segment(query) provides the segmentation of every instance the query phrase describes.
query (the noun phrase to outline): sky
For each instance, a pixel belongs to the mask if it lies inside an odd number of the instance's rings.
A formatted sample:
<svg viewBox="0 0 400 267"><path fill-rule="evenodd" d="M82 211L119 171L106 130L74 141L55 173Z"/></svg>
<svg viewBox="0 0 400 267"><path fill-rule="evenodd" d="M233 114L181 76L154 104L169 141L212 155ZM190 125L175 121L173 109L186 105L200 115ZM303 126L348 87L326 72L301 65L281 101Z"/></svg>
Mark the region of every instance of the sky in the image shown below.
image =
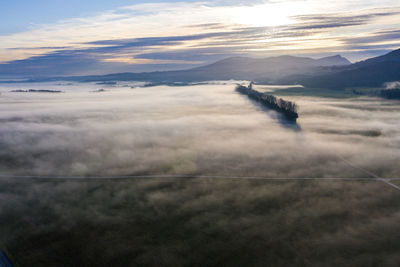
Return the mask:
<svg viewBox="0 0 400 267"><path fill-rule="evenodd" d="M114 1L100 0L72 0L68 1L54 0L2 0L0 4L0 76L21 75L79 75L112 73L130 71L136 72L160 70L185 69L214 62L227 57L236 56L266 57L281 55L292 55L318 57L340 54L354 62L385 53L400 47L400 2L396 0L270 0L244 1L240 0L192 1L157 0L153 1L119 0Z"/></svg>

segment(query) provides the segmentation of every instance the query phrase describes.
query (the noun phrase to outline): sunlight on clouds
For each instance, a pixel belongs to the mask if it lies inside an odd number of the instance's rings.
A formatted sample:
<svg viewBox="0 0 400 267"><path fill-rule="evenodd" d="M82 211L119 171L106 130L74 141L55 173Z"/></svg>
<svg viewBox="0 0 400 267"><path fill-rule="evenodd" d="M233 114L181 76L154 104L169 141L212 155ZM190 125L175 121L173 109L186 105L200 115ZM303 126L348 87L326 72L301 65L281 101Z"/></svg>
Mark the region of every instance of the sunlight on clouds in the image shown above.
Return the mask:
<svg viewBox="0 0 400 267"><path fill-rule="evenodd" d="M0 64L10 61L15 60L21 60L30 57L48 52L49 51L40 50L39 48L36 52L31 49L27 50L20 50L0 49Z"/></svg>
<svg viewBox="0 0 400 267"><path fill-rule="evenodd" d="M294 16L310 12L310 7L302 2L301 3L295 2L281 2L277 3L259 5L242 7L236 8L233 13L234 21L239 24L249 25L254 26L273 26L286 25L290 24L295 23Z"/></svg>
<svg viewBox="0 0 400 267"><path fill-rule="evenodd" d="M73 18L56 22L48 25L37 25L29 31L0 37L0 63L40 55L45 55L59 49L40 49L40 47L67 47L72 50L94 47L104 47L108 45L95 45L87 43L102 40L132 39L139 38L180 36L210 33L223 33L219 36L213 36L197 40L191 39L172 43L168 45L149 47L139 47L113 55L101 55L100 60L104 62L120 62L130 64L157 64L184 63L193 64L192 59L178 60L171 58L149 62L149 59L133 59L139 53L187 51L194 49L226 46L226 53L220 51L222 55L234 53L232 47L237 47L236 52L266 51L279 50L284 53L289 49L293 51L301 51L305 49L321 49L332 48L336 51L350 51L341 40L358 35L370 35L379 30L395 29L399 27L399 15L377 17L370 21L344 27L339 26L335 27L335 23L340 24L340 17L345 15L351 17L371 13L399 10L398 0L366 1L357 0L353 1L335 0L320 1L314 0L293 0L285 1L277 0L237 5L218 5L213 2L201 2L151 3L131 5L84 18ZM234 33L245 28L255 27L254 33ZM396 46L397 40L381 41ZM336 16L337 20L325 20L330 16ZM256 27L264 27L269 28L264 30ZM316 28L308 27L314 23ZM189 26L202 25L195 28ZM10 48L20 48L11 51ZM232 33L232 37L225 34ZM306 16L311 16L308 21Z"/></svg>

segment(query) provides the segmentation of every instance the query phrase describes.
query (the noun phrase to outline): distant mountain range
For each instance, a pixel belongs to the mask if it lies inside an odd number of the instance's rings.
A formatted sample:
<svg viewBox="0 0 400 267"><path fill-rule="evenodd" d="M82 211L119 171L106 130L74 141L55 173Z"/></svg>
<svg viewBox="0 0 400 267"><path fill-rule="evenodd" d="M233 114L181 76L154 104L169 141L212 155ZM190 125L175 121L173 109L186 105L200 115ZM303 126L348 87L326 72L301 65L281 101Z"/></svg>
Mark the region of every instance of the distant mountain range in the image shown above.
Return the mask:
<svg viewBox="0 0 400 267"><path fill-rule="evenodd" d="M324 73L324 68L335 66L347 66L352 64L346 59L338 55L337 56L327 57L319 59L315 59L303 57L287 56L272 57L260 59L245 57L233 57L218 61L212 64L187 70L150 72L144 73L121 73L105 75L83 76L56 78L48 78L51 80L58 80L60 79L84 82L115 81L146 81L154 83L174 83L179 82L183 83L216 80L251 80L260 81L268 77L269 81L273 82L289 75L301 74Z"/></svg>
<svg viewBox="0 0 400 267"><path fill-rule="evenodd" d="M167 71L140 73L122 73L94 76L84 76L66 77L31 80L29 81L60 80L87 82L130 81L145 81L157 84L166 83L184 83L217 80L252 80L259 83L270 84L300 84L307 87L320 88L329 88L340 89L350 87L375 87L382 86L385 82L396 81L400 81L400 48L385 55L358 62L353 64L345 58L339 55L317 59L304 57L286 56L272 57L259 59L246 57L234 57L221 60L212 64L187 70L175 71Z"/></svg>
<svg viewBox="0 0 400 267"><path fill-rule="evenodd" d="M305 74L288 76L281 79L279 82L284 83L297 83L308 87L340 89L352 87L381 87L385 82L400 81L400 48L387 54L349 65L335 70L329 73L317 74Z"/></svg>

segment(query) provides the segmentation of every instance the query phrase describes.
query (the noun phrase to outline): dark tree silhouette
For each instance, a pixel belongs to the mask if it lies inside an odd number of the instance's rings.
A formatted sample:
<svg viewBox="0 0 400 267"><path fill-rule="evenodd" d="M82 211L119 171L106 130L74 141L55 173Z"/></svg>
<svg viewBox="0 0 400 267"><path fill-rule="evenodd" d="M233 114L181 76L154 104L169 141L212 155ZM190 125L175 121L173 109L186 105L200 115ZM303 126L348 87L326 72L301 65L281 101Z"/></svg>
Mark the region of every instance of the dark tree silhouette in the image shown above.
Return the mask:
<svg viewBox="0 0 400 267"><path fill-rule="evenodd" d="M236 90L240 93L247 95L248 97L257 101L261 103L269 108L273 109L285 115L288 119L296 121L298 117L297 109L298 108L297 104L291 101L287 101L269 94L259 92L253 89L254 82L251 82L248 87L241 85L237 85Z"/></svg>
<svg viewBox="0 0 400 267"><path fill-rule="evenodd" d="M389 99L400 99L400 89L387 89L385 90L381 90L380 93L381 97Z"/></svg>

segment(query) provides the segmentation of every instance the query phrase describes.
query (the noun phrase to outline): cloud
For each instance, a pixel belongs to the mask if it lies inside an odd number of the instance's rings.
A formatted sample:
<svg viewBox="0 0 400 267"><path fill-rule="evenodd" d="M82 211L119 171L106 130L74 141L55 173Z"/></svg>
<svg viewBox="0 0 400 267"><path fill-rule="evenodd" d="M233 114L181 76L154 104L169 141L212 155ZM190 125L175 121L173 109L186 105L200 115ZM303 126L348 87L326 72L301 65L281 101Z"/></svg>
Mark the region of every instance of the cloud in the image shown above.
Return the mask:
<svg viewBox="0 0 400 267"><path fill-rule="evenodd" d="M389 42L396 41L400 44L400 30L387 30L383 31L379 31L373 32L365 36L361 36L359 37L355 36L351 38L344 39L343 41L348 45L363 44L367 45L368 44L373 44L385 42Z"/></svg>
<svg viewBox="0 0 400 267"><path fill-rule="evenodd" d="M206 24L201 24L189 25L185 27L191 28L195 28L210 29L222 29L227 27L228 26L222 23L204 23Z"/></svg>
<svg viewBox="0 0 400 267"><path fill-rule="evenodd" d="M66 49L70 47L63 46L59 47L55 46L50 46L46 47L22 47L10 48L7 49L11 50L55 50Z"/></svg>
<svg viewBox="0 0 400 267"><path fill-rule="evenodd" d="M180 44L185 41L189 41L205 39L220 36L231 34L228 32L212 32L214 33L209 33L190 35L175 36L157 37L151 37L131 39L103 40L85 43L91 45L108 45L120 48L131 47L159 46L171 45L175 45Z"/></svg>
<svg viewBox="0 0 400 267"><path fill-rule="evenodd" d="M386 89L400 89L400 83L399 81L396 81L392 82L388 82L384 84L384 85Z"/></svg>
<svg viewBox="0 0 400 267"><path fill-rule="evenodd" d="M215 60L234 55L246 49L249 45L246 39L252 36L255 38L261 38L260 34L265 31L264 27L253 28L252 27L208 33L191 35L124 39L102 40L92 42L84 43L84 45L91 45L88 48L56 50L47 54L35 56L27 59L9 62L6 64L0 64L0 72L3 75L64 75L71 74L78 75L116 72L119 69L123 71L145 70L133 65L145 65L151 67L156 65L160 68L165 69L169 67L174 69L179 68L186 68L190 65L197 65L215 61ZM187 47L186 42L197 42L203 40L208 41L204 44L209 47ZM206 44L211 41L219 43L219 48L217 44L211 45ZM107 66L106 62L111 63L119 63L120 66L113 64ZM174 47L173 51L169 48ZM226 44L227 40L230 45Z"/></svg>
<svg viewBox="0 0 400 267"><path fill-rule="evenodd" d="M239 54L261 57L283 54L321 56L330 53L344 53L353 60L363 59L367 55L375 55L379 52L386 52L395 46L392 42L398 40L398 35L394 31L399 15L398 6L394 5L390 8L384 7L390 2L374 3L350 3L339 1L327 1L322 8L319 1L298 1L288 2L274 1L272 2L253 2L246 5L242 3L211 3L205 2L183 3L151 3L134 5L102 13L92 17L65 20L49 25L38 26L27 32L1 37L0 48L0 57L5 64L1 64L1 74L4 76L13 74L38 75L39 70L42 75L51 75L60 69L60 74L68 75L68 65L70 74L98 74L110 72L131 71L167 70L184 68L213 62L221 58ZM362 38L375 38L379 44L360 44ZM82 57L82 64L78 65L68 64ZM356 4L364 8L353 11ZM148 64L140 59L155 60ZM46 68L52 70L50 73L43 72ZM378 29L387 33L378 34ZM49 59L58 57L59 61ZM188 61L179 62L183 59Z"/></svg>
<svg viewBox="0 0 400 267"><path fill-rule="evenodd" d="M309 30L322 29L337 28L355 26L370 24L374 20L380 17L384 17L396 15L400 15L400 11L391 11L389 10L385 11L375 12L372 10L366 14L357 15L345 13L347 15L329 14L318 14L298 16L295 18L301 22L293 27L293 30Z"/></svg>

